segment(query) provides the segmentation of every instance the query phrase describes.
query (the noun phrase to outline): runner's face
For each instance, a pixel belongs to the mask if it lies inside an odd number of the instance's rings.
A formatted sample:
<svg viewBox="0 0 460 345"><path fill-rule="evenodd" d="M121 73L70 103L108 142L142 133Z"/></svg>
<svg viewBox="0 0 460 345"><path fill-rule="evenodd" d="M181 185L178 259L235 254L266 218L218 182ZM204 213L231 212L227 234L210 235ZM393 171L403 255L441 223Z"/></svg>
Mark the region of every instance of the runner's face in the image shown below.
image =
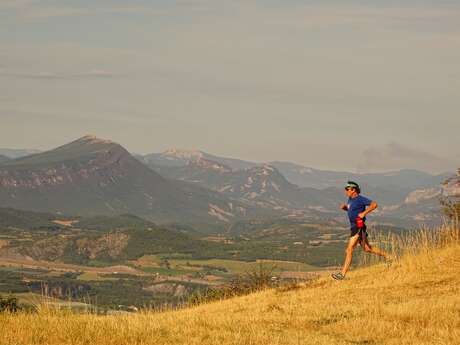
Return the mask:
<svg viewBox="0 0 460 345"><path fill-rule="evenodd" d="M345 188L345 195L350 198L351 197L353 197L354 196L356 192L355 189L351 188Z"/></svg>

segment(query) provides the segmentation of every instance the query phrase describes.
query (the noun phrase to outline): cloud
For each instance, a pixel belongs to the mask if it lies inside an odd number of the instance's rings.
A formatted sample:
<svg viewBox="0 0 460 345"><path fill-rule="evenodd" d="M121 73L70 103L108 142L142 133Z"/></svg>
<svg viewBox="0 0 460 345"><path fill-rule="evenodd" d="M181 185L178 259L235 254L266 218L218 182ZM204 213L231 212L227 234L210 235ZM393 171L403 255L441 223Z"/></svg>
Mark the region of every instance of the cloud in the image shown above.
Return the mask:
<svg viewBox="0 0 460 345"><path fill-rule="evenodd" d="M420 149L406 146L396 142L391 142L382 147L371 147L363 151L361 161L358 165L358 171L366 172L377 171L385 171L406 168L415 169L437 173L454 170L457 164L454 160L439 156Z"/></svg>
<svg viewBox="0 0 460 345"><path fill-rule="evenodd" d="M170 15L179 12L189 15L192 13L209 13L211 8L216 8L212 1L204 0L197 0L193 1L187 0L180 0L162 3L154 2L150 4L142 2L126 2L126 3L108 0L91 3L79 3L78 1L63 3L47 0L2 0L0 3L0 10L7 11L16 18L28 21L43 20L62 17L85 16L94 16L118 14L152 15L159 16ZM220 4L217 8L220 11L228 5Z"/></svg>
<svg viewBox="0 0 460 345"><path fill-rule="evenodd" d="M12 72L1 70L0 71L0 76L11 77L15 78L36 79L64 79L63 76L55 73L43 72Z"/></svg>
<svg viewBox="0 0 460 345"><path fill-rule="evenodd" d="M88 9L84 7L71 7L67 5L61 5L63 4L56 5L49 1L27 0L2 0L0 3L0 11L4 11L11 15L26 19L34 19L69 16L84 14L88 13Z"/></svg>
<svg viewBox="0 0 460 345"><path fill-rule="evenodd" d="M15 71L11 72L4 70L0 70L0 76L11 77L15 78L28 79L56 80L69 80L73 79L96 78L111 78L116 76L116 74L108 71L95 69L87 71L71 73L44 72L19 72Z"/></svg>
<svg viewBox="0 0 460 345"><path fill-rule="evenodd" d="M32 4L34 2L31 0L2 0L0 3L0 9L5 10L14 10L18 9L23 8Z"/></svg>
<svg viewBox="0 0 460 345"><path fill-rule="evenodd" d="M456 5L448 5L434 2L428 3L423 6L414 6L402 4L398 6L382 6L364 5L358 1L321 3L307 2L266 2L235 0L228 2L216 2L209 0L179 0L164 2L129 2L103 1L81 4L77 1L66 2L27 0L1 0L0 5L0 10L12 11L19 18L27 20L38 20L51 18L75 16L88 16L114 14L129 14L162 16L167 15L173 17L179 14L190 16L194 14L205 15L214 18L216 14L232 13L241 16L249 16L255 19L262 17L267 19L272 16L270 23L279 23L286 20L288 24L292 25L292 14L299 19L302 27L318 27L327 28L331 25L349 25L376 24L376 22L387 22L389 28L396 26L432 21L456 20L460 11L460 7Z"/></svg>
<svg viewBox="0 0 460 345"><path fill-rule="evenodd" d="M109 71L103 70L91 70L89 71L78 73L71 75L71 77L78 78L92 77L99 78L111 78L116 76L116 74Z"/></svg>
<svg viewBox="0 0 460 345"><path fill-rule="evenodd" d="M74 8L64 7L62 8L41 8L30 10L24 11L22 14L25 19L46 19L56 17L65 17L72 16L87 15L91 13L88 9Z"/></svg>

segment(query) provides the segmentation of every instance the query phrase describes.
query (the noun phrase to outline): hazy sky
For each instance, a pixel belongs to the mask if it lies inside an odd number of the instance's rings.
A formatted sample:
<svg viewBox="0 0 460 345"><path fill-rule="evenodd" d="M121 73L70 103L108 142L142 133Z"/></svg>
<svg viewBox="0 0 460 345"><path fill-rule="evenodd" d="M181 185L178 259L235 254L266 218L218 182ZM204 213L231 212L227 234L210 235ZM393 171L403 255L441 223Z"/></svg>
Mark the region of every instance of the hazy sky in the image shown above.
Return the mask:
<svg viewBox="0 0 460 345"><path fill-rule="evenodd" d="M129 150L140 153L159 152L171 147L200 149L215 154L259 161L287 160L319 168L376 171L410 167L436 172L460 167L460 2L436 0L365 1L235 0L148 0L143 1L75 0L0 0L0 147L49 149L89 133L121 143Z"/></svg>

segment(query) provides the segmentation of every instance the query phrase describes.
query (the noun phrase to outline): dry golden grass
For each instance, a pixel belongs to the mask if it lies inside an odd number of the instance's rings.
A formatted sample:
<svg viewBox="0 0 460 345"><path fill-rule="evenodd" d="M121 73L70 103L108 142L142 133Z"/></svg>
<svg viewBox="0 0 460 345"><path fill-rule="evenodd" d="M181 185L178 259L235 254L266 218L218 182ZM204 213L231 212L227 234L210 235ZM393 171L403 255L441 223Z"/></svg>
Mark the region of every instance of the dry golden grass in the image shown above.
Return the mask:
<svg viewBox="0 0 460 345"><path fill-rule="evenodd" d="M340 282L324 277L307 285L292 289L268 290L250 295L176 311L157 313L150 312L115 316L78 315L63 311L42 310L36 314L0 315L0 345L13 345L45 344L49 345L84 344L112 345L133 344L139 345L184 344L196 345L215 344L223 345L230 344L252 345L303 344L460 344L460 248L458 231L444 229L436 240L425 234L418 239L406 242L408 253L403 255L390 266L380 264L350 272L346 280Z"/></svg>

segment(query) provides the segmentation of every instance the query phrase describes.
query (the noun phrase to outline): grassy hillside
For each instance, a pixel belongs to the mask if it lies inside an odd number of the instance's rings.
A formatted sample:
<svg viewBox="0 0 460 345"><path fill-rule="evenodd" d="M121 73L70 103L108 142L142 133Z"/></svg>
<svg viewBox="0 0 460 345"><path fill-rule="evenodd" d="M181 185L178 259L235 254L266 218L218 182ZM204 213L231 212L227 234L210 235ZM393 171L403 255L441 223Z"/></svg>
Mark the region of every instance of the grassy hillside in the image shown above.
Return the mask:
<svg viewBox="0 0 460 345"><path fill-rule="evenodd" d="M57 227L57 224L51 222L59 217L55 214L49 213L44 213L21 210L10 208L0 208L0 229L12 228L33 229L46 228L50 228Z"/></svg>
<svg viewBox="0 0 460 345"><path fill-rule="evenodd" d="M56 344L201 344L369 344L458 344L460 335L460 246L458 230L445 233L441 236L434 236L430 233L419 237L417 241L403 242L405 254L390 266L382 264L356 270L350 273L345 281L337 282L326 276L307 285L264 291L250 295L182 310L157 313L152 312L111 316L77 315L45 308L36 314L0 315L0 323L3 327L0 333L0 343L5 345Z"/></svg>

